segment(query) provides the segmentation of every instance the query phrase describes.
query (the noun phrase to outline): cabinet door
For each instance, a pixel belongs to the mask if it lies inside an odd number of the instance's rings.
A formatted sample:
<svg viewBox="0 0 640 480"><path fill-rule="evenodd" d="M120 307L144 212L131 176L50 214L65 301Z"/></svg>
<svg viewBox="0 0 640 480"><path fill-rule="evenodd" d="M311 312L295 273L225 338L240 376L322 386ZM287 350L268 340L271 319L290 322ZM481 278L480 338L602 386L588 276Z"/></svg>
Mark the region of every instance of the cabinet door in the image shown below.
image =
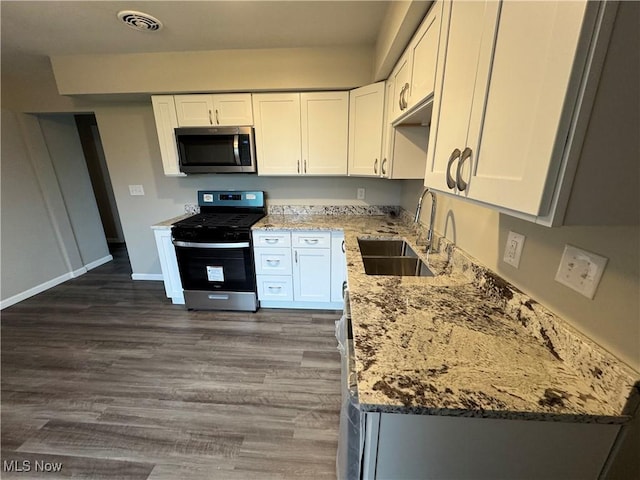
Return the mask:
<svg viewBox="0 0 640 480"><path fill-rule="evenodd" d="M467 145L475 152L478 139L480 122L487 85L500 2L489 1L487 2L447 2L444 7L440 42L441 46L438 59L436 88L431 133L428 150L429 154L425 177L425 185L444 191L451 190L447 185L447 173L448 167L454 179L457 166L452 156L455 151L463 152Z"/></svg>
<svg viewBox="0 0 640 480"><path fill-rule="evenodd" d="M346 262L344 236L343 232L331 232L331 302L343 302L343 288L346 284L347 277L346 272Z"/></svg>
<svg viewBox="0 0 640 480"><path fill-rule="evenodd" d="M174 97L170 95L162 95L160 96L152 96L152 103L163 166L164 174L168 176L186 176L179 171L179 164L177 146L174 130L178 125Z"/></svg>
<svg viewBox="0 0 640 480"><path fill-rule="evenodd" d="M301 173L301 136L300 113L300 94L296 93L286 94L253 94L253 104L258 170L258 175L295 175Z"/></svg>
<svg viewBox="0 0 640 480"><path fill-rule="evenodd" d="M214 124L213 115L213 101L211 95L175 95L175 100L178 123L179 127L202 126L209 126Z"/></svg>
<svg viewBox="0 0 640 480"><path fill-rule="evenodd" d="M392 125L394 93L394 83L392 78L390 76L385 85L385 96L383 122L382 154L382 158L380 168L380 176L384 178L389 178L391 171L391 162L393 161L394 129Z"/></svg>
<svg viewBox="0 0 640 480"><path fill-rule="evenodd" d="M404 55L399 60L390 76L394 85L393 90L393 100L391 103L392 109L392 113L391 117L392 121L398 117L409 107L409 103L411 84L410 78L411 74L411 67L410 60L411 58L410 51L406 51Z"/></svg>
<svg viewBox="0 0 640 480"><path fill-rule="evenodd" d="M570 116L565 113L572 110L577 98L577 82L572 83L572 72L582 73L585 59L576 58L587 1L550 1L546 2L504 2L502 9L483 121L481 142L478 148L470 182L468 197L531 215L545 214L550 205L544 200L547 177L555 180L569 131ZM550 190L546 200L551 200Z"/></svg>
<svg viewBox="0 0 640 480"><path fill-rule="evenodd" d="M165 288L166 296L172 299L173 304L184 304L184 297L183 290L179 273L175 249L172 243L170 228L169 229L154 230L154 234Z"/></svg>
<svg viewBox="0 0 640 480"><path fill-rule="evenodd" d="M349 122L349 175L366 176L379 176L381 159L385 85L384 81L350 91Z"/></svg>
<svg viewBox="0 0 640 480"><path fill-rule="evenodd" d="M327 302L331 301L331 253L330 249L314 248L293 248L294 257L293 270L294 296L294 301Z"/></svg>
<svg viewBox="0 0 640 480"><path fill-rule="evenodd" d="M286 276L272 275L257 275L256 280L259 300L264 301L282 301L289 302L293 301L293 296L292 279L291 275Z"/></svg>
<svg viewBox="0 0 640 480"><path fill-rule="evenodd" d="M302 150L302 173L312 175L347 175L349 97L349 92L317 92L300 94L301 106Z"/></svg>
<svg viewBox="0 0 640 480"><path fill-rule="evenodd" d="M308 232L292 232L291 239L293 248L330 248L331 244L331 236L330 232L306 231Z"/></svg>
<svg viewBox="0 0 640 480"><path fill-rule="evenodd" d="M255 269L257 274L266 275L292 275L291 258L291 249L289 248L256 247L254 249Z"/></svg>
<svg viewBox="0 0 640 480"><path fill-rule="evenodd" d="M439 41L442 8L443 2L437 1L431 8L420 27L409 47L411 59L411 76L408 107L409 109L434 93L437 56Z"/></svg>
<svg viewBox="0 0 640 480"><path fill-rule="evenodd" d="M253 231L253 239L254 247L291 247L291 233L288 231Z"/></svg>
<svg viewBox="0 0 640 480"><path fill-rule="evenodd" d="M215 125L226 126L253 126L253 116L251 94L220 94L218 95L213 95L213 120Z"/></svg>

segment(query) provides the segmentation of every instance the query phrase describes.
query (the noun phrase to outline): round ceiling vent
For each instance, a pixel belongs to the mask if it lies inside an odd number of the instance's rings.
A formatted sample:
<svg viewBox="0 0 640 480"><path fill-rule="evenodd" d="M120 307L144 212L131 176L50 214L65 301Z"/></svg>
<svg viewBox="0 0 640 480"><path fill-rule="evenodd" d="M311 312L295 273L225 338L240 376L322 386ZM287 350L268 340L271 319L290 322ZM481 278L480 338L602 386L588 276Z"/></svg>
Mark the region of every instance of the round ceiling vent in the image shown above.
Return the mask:
<svg viewBox="0 0 640 480"><path fill-rule="evenodd" d="M117 17L128 26L139 31L157 31L161 29L163 25L158 19L148 14L141 12L128 10L125 10L118 12Z"/></svg>

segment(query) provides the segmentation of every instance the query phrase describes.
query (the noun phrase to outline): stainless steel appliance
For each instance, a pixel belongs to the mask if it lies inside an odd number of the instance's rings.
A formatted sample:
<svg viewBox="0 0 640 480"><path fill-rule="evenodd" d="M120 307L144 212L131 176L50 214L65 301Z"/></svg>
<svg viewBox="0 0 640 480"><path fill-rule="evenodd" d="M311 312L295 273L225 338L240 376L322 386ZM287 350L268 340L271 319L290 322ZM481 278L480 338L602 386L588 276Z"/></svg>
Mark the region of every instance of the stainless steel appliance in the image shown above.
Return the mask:
<svg viewBox="0 0 640 480"><path fill-rule="evenodd" d="M175 128L175 134L178 150L180 172L187 173L256 173L257 169L256 165L254 131L252 127L193 127L189 128Z"/></svg>
<svg viewBox="0 0 640 480"><path fill-rule="evenodd" d="M257 311L258 305L253 253L251 245L251 226L265 216L264 193L260 191L198 191L198 202L200 206L200 213L176 223L172 228L172 239L175 247L180 275L184 291L185 302L187 309L208 310L226 310Z"/></svg>

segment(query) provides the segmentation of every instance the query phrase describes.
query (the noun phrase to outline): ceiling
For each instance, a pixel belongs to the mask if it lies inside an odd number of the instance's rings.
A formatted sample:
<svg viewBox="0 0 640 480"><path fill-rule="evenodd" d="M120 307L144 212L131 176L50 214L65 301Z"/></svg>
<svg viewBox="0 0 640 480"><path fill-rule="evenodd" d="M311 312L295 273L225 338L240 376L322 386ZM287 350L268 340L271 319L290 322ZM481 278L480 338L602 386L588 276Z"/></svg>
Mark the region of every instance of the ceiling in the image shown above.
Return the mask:
<svg viewBox="0 0 640 480"><path fill-rule="evenodd" d="M166 52L230 49L365 46L374 45L389 3L385 1L175 1L2 1L0 1L2 74L22 73L49 65L48 57L54 55ZM128 27L117 19L117 13L122 10L137 10L150 14L162 22L164 26L159 32L140 32Z"/></svg>

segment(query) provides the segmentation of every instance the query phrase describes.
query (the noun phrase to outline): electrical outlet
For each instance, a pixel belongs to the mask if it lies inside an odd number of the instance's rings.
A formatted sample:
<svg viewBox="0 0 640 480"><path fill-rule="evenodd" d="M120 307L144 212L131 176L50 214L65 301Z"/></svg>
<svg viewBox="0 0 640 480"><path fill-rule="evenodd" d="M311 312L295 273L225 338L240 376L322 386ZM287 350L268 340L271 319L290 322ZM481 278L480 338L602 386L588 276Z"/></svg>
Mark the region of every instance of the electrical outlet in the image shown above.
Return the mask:
<svg viewBox="0 0 640 480"><path fill-rule="evenodd" d="M144 190L142 185L129 185L129 187L130 195L135 196L143 196L144 194Z"/></svg>
<svg viewBox="0 0 640 480"><path fill-rule="evenodd" d="M567 244L564 250L555 278L556 281L580 293L588 298L593 299L594 295L607 263L608 259L599 255L585 251Z"/></svg>
<svg viewBox="0 0 640 480"><path fill-rule="evenodd" d="M365 198L365 192L366 194L365 188L357 188L357 197L355 197L359 200L364 200Z"/></svg>
<svg viewBox="0 0 640 480"><path fill-rule="evenodd" d="M518 269L525 239L524 235L511 231L510 231L508 235L503 258L504 262L511 265Z"/></svg>

